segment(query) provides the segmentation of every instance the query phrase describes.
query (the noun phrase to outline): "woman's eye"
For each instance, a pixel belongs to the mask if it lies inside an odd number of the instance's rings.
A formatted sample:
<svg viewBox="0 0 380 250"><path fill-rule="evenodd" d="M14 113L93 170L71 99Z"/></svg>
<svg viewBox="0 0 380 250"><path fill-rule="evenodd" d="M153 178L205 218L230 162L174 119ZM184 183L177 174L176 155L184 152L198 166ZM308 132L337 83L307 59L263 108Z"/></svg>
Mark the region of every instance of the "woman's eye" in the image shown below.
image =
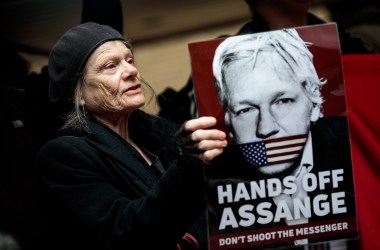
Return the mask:
<svg viewBox="0 0 380 250"><path fill-rule="evenodd" d="M109 63L105 65L105 69L111 69L116 67L116 64L112 63Z"/></svg>
<svg viewBox="0 0 380 250"><path fill-rule="evenodd" d="M134 63L134 59L132 58L128 58L127 60L126 58L126 62L133 65Z"/></svg>

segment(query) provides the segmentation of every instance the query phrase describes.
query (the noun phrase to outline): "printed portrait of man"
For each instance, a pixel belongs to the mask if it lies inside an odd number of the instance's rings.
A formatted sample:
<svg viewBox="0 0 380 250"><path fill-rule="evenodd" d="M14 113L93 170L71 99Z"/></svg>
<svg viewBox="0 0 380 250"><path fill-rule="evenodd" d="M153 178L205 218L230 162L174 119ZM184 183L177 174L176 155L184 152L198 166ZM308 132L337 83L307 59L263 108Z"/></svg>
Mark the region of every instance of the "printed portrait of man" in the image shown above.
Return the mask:
<svg viewBox="0 0 380 250"><path fill-rule="evenodd" d="M301 39L296 29L283 29L283 30L228 37L216 48L212 66L218 100L224 111L224 121L233 140L207 173L212 185L209 198L211 202L209 217L211 221L215 220L216 226L210 228L211 232L230 232L274 226L289 226L310 223L316 221L330 221L334 219L355 218L355 204L347 117L342 116L324 116L323 111L324 100L321 90L329 80L318 74L313 61L313 55L308 48L313 44ZM299 245L322 240L315 234L310 236L299 237L291 243ZM227 186L232 183L232 201L227 202ZM266 193L259 198L260 185L264 188ZM327 233L325 239L334 239L335 235ZM274 179L277 185L271 187L272 195L268 189ZM257 188L257 194L253 194L253 187ZM221 194L225 195L225 201L220 198ZM245 188L238 184L244 183ZM304 213L298 213L301 208ZM356 230L352 228L346 232Z"/></svg>

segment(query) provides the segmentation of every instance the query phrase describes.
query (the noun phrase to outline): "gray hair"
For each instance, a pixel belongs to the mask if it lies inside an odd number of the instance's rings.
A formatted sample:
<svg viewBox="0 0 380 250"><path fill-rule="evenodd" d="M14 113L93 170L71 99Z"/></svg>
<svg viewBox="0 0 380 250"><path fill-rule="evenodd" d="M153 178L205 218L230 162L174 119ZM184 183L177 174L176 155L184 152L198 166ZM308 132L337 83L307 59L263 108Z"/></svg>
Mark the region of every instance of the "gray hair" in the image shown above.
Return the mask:
<svg viewBox="0 0 380 250"><path fill-rule="evenodd" d="M232 63L237 60L248 59L249 64L254 68L260 52L267 51L272 51L279 54L282 59L289 67L296 79L304 79L300 82L306 94L313 104L321 107L323 100L321 93L321 88L327 81L319 78L313 63L313 56L307 47L312 44L303 41L300 37L295 29L283 29L283 30L236 36L226 38L216 49L212 65L215 83L219 101L225 111L228 109L228 99L230 92L225 82L225 69Z"/></svg>

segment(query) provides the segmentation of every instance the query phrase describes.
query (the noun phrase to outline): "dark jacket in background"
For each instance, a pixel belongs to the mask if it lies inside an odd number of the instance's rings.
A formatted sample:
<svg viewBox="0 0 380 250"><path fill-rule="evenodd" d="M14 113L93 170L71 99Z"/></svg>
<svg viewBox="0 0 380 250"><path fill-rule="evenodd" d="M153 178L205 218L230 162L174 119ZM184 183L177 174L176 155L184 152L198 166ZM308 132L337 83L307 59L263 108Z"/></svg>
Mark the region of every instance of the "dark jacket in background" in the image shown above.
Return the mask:
<svg viewBox="0 0 380 250"><path fill-rule="evenodd" d="M370 49L366 47L361 39L352 36L344 29L339 27L339 24L337 24L338 28L338 33L341 49L342 54L354 54L371 53ZM264 18L258 14L256 12L253 16L251 21L243 25L236 35L249 34L261 32L265 32L270 30L268 25ZM307 17L307 21L308 25L312 25L325 24L326 22L320 19L314 15L308 12Z"/></svg>

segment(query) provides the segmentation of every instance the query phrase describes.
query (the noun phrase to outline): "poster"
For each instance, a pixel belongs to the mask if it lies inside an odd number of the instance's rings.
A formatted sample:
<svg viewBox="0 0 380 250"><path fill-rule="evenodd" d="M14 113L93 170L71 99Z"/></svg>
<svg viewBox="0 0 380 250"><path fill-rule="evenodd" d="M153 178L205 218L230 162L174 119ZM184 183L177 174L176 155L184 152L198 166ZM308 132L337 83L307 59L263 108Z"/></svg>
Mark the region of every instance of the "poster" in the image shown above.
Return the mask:
<svg viewBox="0 0 380 250"><path fill-rule="evenodd" d="M215 160L214 164L205 169L209 182L207 197L208 206L207 210L209 249L261 249L311 244L340 239L354 239L358 237L354 185L352 170L350 143L345 101L341 56L336 24L330 23L321 25L302 27L190 43L189 48L194 86L199 116L216 116L218 123L216 127L227 132L229 144L222 156Z"/></svg>

